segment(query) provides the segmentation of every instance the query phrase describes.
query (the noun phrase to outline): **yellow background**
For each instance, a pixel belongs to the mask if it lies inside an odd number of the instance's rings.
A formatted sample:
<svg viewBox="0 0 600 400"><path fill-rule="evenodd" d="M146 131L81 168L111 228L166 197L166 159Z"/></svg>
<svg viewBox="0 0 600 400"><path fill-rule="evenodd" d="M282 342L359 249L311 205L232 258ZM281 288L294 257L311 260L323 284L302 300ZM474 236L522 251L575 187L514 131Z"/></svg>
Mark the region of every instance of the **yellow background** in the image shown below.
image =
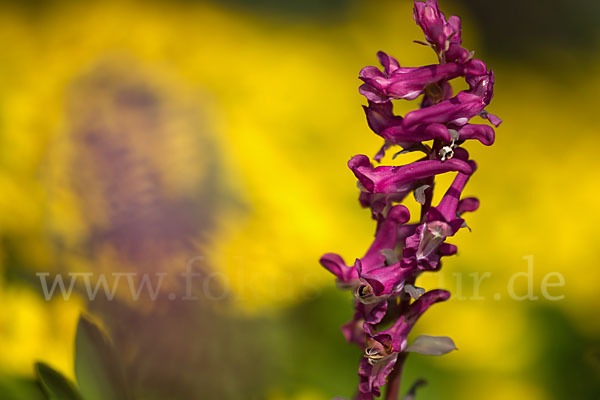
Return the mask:
<svg viewBox="0 0 600 400"><path fill-rule="evenodd" d="M407 66L436 62L432 51L411 42L422 35L413 22L410 2L376 1L360 3L334 21L319 20L296 23L208 3L64 2L34 12L5 4L0 15L0 180L0 269L11 272L0 288L0 375L32 376L32 363L41 358L72 377L72 343L78 311L87 307L82 299L44 301L34 274L40 271L114 271L125 262L107 246L92 260L77 251L93 226L106 226L105 203L96 175L85 171L101 168L82 151L76 133L85 126L87 109L102 109L99 116L128 130L123 134L108 127L114 143L127 139L129 148L163 178L162 194L168 198L201 192L211 203L197 202L215 221L210 227L193 233L194 250L170 251L159 266L180 273L187 259L202 253L213 270L223 272L236 315L273 316L331 290L334 280L316 262L323 252L340 252L348 262L363 254L374 228L367 211L359 209L355 179L344 164L353 154L373 155L382 141L368 129L360 105L366 103L357 92L359 68L376 63L375 52L383 49ZM459 254L445 262L442 282L438 276L427 277L421 284L457 290L455 272L463 272L463 292L469 293L472 272L492 272L480 287L485 300L452 300L434 307L418 327L419 332L453 337L460 351L429 361L454 380L437 389L448 399L553 399L554 393L536 373L549 332L535 321L540 309L561 315L560 321L582 337L597 341L600 330L597 295L599 238L598 185L597 95L600 85L597 63L571 71L548 65L542 70L476 51L496 72L496 93L489 110L504 119L492 148L469 142L466 146L480 167L465 191L480 198L481 209L466 218L473 232L463 231L451 241L459 246ZM104 71L116 82L141 82L161 99L161 120L153 125L102 105L105 88L95 88L89 77ZM549 288L551 294L564 294L563 301L516 301L508 298L507 283L512 274L527 270L528 255L534 259L534 294L541 297L540 286L544 274L557 271L565 278L564 288ZM290 391L275 385L268 390L272 399L322 399L332 395L308 380L303 389ZM464 42L468 49L478 50L478 33L463 9L450 9L463 16ZM581 353L573 357L591 370L596 367ZM417 103L397 103L396 112L406 112ZM526 293L526 279L518 279L517 293ZM85 190L74 190L72 182L79 182ZM342 365L351 375L357 366Z"/></svg>

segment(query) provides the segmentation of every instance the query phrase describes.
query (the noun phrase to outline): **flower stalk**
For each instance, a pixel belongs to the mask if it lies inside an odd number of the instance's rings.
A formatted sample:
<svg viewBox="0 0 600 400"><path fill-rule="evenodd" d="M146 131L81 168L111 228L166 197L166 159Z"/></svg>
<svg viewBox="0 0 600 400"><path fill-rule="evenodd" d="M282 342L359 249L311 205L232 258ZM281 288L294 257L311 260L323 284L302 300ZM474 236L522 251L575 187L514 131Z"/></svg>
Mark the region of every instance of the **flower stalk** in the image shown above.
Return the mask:
<svg viewBox="0 0 600 400"><path fill-rule="evenodd" d="M339 288L354 292L354 318L341 328L346 340L359 346L364 353L359 366L358 400L371 400L381 395L381 388L387 385L385 399L398 400L402 371L409 351L438 356L456 349L451 338L421 335L409 347L408 335L422 314L433 304L447 300L451 293L441 289L426 290L415 286L416 279L424 272L440 271L442 258L456 254L458 247L446 241L467 226L461 215L478 209L479 203L476 198L462 196L466 184L478 167L461 145L471 139L487 146L493 145L495 135L494 128L487 124L470 123L476 116L498 127L502 120L485 110L493 96L494 74L483 61L474 58L474 53L462 47L460 18L453 16L447 18L439 9L437 0L414 3L414 18L425 34L426 45L432 48L438 56L439 64L416 67L401 67L396 59L382 52L377 54L382 70L373 66L364 67L358 74L363 83L358 90L366 98L368 105L363 106L370 129L385 140L383 146L373 159L378 163L383 160L387 151L394 147L399 148L398 156L407 152L421 152L423 157L409 164L374 166L368 156L358 154L350 159L348 166L358 180L360 206L370 209L372 218L376 221L375 237L367 252L349 266L339 254L327 253L320 258L321 265L334 274ZM455 172L454 180L438 204L432 204L436 175ZM392 100L414 100L421 98L419 107L403 116L393 114ZM421 216L412 223L409 209L402 204L411 193L421 206ZM454 95L450 81L463 78L470 87ZM423 382L419 381L410 392L410 397Z"/></svg>

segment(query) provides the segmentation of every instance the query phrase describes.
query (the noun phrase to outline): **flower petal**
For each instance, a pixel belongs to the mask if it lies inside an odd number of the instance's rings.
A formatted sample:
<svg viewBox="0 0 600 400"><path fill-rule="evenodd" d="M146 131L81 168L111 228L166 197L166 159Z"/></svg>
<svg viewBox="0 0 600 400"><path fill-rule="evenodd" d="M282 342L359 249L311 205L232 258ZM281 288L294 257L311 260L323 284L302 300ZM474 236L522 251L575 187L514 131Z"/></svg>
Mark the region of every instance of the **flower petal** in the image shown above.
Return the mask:
<svg viewBox="0 0 600 400"><path fill-rule="evenodd" d="M389 55L382 51L377 52L377 56L381 64L384 68L385 73L388 77L394 73L400 66L399 62L393 57Z"/></svg>
<svg viewBox="0 0 600 400"><path fill-rule="evenodd" d="M453 123L460 126L464 125L473 117L481 113L485 107L489 104L493 95L493 72L489 70L489 74L478 76L466 77L472 89L465 91L461 91L453 98L428 107L412 111L406 114L402 123L403 127L409 129L417 125L436 123Z"/></svg>
<svg viewBox="0 0 600 400"><path fill-rule="evenodd" d="M487 125L473 124L466 124L458 130L460 140L464 140L475 139L479 141L484 145L489 146L493 144L495 139L495 133L493 128Z"/></svg>
<svg viewBox="0 0 600 400"><path fill-rule="evenodd" d="M471 212L476 211L479 207L479 201L477 198L473 197L468 197L460 200L457 207L457 215L459 216L466 212Z"/></svg>
<svg viewBox="0 0 600 400"><path fill-rule="evenodd" d="M473 160L468 161L472 171L471 174L458 173L453 182L444 195L438 206L436 208L448 223L457 218L457 210L460 197L465 186L470 177L477 167Z"/></svg>
<svg viewBox="0 0 600 400"><path fill-rule="evenodd" d="M373 168L367 156L361 155L356 155L348 163L348 165L367 192L374 193L393 193L401 189L403 185L439 174L447 172L455 171L466 174L471 174L472 170L471 166L464 161L456 159L447 160L443 162L438 160L425 160L402 166L382 166Z"/></svg>
<svg viewBox="0 0 600 400"><path fill-rule="evenodd" d="M358 282L358 274L355 268L347 266L340 255L333 253L326 253L321 257L319 261L322 266L335 275L338 281L338 286L345 289L352 289Z"/></svg>

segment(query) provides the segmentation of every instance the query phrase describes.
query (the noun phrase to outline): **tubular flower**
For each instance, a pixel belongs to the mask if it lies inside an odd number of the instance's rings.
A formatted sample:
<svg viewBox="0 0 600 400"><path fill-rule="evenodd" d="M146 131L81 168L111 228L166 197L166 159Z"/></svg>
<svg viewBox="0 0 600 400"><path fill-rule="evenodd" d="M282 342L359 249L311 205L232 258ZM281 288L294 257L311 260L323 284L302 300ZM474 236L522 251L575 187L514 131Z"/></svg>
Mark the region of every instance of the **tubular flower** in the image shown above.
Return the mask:
<svg viewBox="0 0 600 400"><path fill-rule="evenodd" d="M447 21L445 16L439 9L437 0L426 0L426 3L419 2L415 2L413 17L415 21L421 28L425 35L425 39L437 53L441 60L464 62L473 56L467 50L461 47L462 42L461 35L461 21L459 17L451 16Z"/></svg>
<svg viewBox="0 0 600 400"><path fill-rule="evenodd" d="M459 173L437 207L430 208L425 215L425 221L417 227L414 234L406 239L406 244L403 254L403 263L405 267L411 265L423 270L434 270L438 269L441 256L454 254L457 247L445 243L445 239L456 234L460 228L464 226L464 220L458 216L458 207L460 199L460 195L470 176L465 174ZM470 160L474 172L476 167L474 162Z"/></svg>
<svg viewBox="0 0 600 400"><path fill-rule="evenodd" d="M471 167L465 162L461 160L449 160L445 162L438 160L425 160L419 161L403 166L381 166L373 168L368 158L363 155L356 155L347 164L358 179L364 190L370 193L393 193L402 190L404 186L412 183L412 182L439 174L454 171L461 172L467 174L471 173Z"/></svg>
<svg viewBox="0 0 600 400"><path fill-rule="evenodd" d="M409 112L403 120L403 127L408 128L418 125L435 123L452 124L459 126L465 125L471 118L482 113L491 100L493 92L494 75L492 71L486 74L474 82L474 86L470 89L466 91L462 91L452 98L433 105L429 107L423 108Z"/></svg>
<svg viewBox="0 0 600 400"><path fill-rule="evenodd" d="M449 292L440 289L427 292L409 306L407 312L403 315L389 328L367 338L367 345L364 351L364 355L359 368L359 390L361 398L370 399L373 395L379 396L380 392L378 388L386 383L386 379L396 363L398 355L406 349L408 335L420 316L433 304L447 300L450 296Z"/></svg>
<svg viewBox="0 0 600 400"><path fill-rule="evenodd" d="M393 60L396 67L390 70L387 66L383 72L373 66L369 66L362 69L359 74L360 79L365 83L359 87L359 92L364 95L367 99L376 103L382 103L392 99L400 99L413 100L420 96L427 86L443 80L449 80L460 76L481 74L481 65L476 62L468 62L464 64L450 63L417 67L400 67L396 60L381 52L379 52L380 59Z"/></svg>
<svg viewBox="0 0 600 400"><path fill-rule="evenodd" d="M463 214L477 210L480 201L473 197L461 197L477 166L462 145L472 139L490 147L495 141L494 126L470 122L476 115L498 127L502 121L486 110L493 97L494 73L483 63L462 47L460 18L453 16L447 19L439 9L436 0L414 3L414 19L424 32L427 43L438 54L439 64L419 67L401 67L396 59L383 52L377 54L382 70L372 66L363 68L358 76L363 83L358 90L367 99L367 106L363 106L369 128L385 140L374 160L380 162L384 159L386 151L395 146L402 148L396 155L417 150L424 155L416 161L402 165L373 165L366 155L355 155L347 165L358 181L360 205L370 210L372 218L376 221L374 239L365 254L349 266L339 254L327 253L321 257L320 264L335 276L339 287L354 293L354 317L341 329L347 341L358 345L364 352L359 368L358 399L369 400L380 395L382 386L388 384L387 399L397 399L401 368L408 352L420 350L423 346L407 346L408 335L420 316L433 304L450 298L449 292L439 289L426 291L415 286L415 281L423 271L436 271L441 268L442 258L456 254L457 246L446 242L466 226ZM437 206L432 204L436 176L445 173L456 173L455 177ZM392 100L414 100L420 97L419 106L404 116L394 115ZM411 192L421 207L420 219L411 223L408 209L400 203L407 201ZM431 348L441 341L429 340L426 354L445 354L449 347ZM463 78L469 88L454 95L451 80Z"/></svg>
<svg viewBox="0 0 600 400"><path fill-rule="evenodd" d="M387 216L379 228L373 242L363 257L357 260L354 266L347 266L344 260L340 255L333 253L328 253L322 256L320 260L321 265L336 276L338 287L345 289L353 289L360 285L359 275L359 271L366 273L385 265L386 258L382 251L395 248L397 240L399 227L410 219L410 213L406 207L401 205L396 205L389 211Z"/></svg>

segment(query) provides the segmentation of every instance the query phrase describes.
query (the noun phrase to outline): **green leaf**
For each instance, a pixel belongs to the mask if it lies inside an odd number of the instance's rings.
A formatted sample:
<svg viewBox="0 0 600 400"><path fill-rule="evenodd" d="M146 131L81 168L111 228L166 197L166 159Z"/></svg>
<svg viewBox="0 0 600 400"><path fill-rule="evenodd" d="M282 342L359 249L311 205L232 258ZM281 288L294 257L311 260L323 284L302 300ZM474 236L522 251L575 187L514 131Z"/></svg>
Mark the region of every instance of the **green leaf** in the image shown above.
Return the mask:
<svg viewBox="0 0 600 400"><path fill-rule="evenodd" d="M49 400L82 400L81 396L76 389L74 384L60 373L46 364L38 361L35 365L36 373L44 391Z"/></svg>
<svg viewBox="0 0 600 400"><path fill-rule="evenodd" d="M101 331L99 327L82 315L78 323L75 348L75 374L81 394L85 400L130 400L122 369L111 343L107 336Z"/></svg>

